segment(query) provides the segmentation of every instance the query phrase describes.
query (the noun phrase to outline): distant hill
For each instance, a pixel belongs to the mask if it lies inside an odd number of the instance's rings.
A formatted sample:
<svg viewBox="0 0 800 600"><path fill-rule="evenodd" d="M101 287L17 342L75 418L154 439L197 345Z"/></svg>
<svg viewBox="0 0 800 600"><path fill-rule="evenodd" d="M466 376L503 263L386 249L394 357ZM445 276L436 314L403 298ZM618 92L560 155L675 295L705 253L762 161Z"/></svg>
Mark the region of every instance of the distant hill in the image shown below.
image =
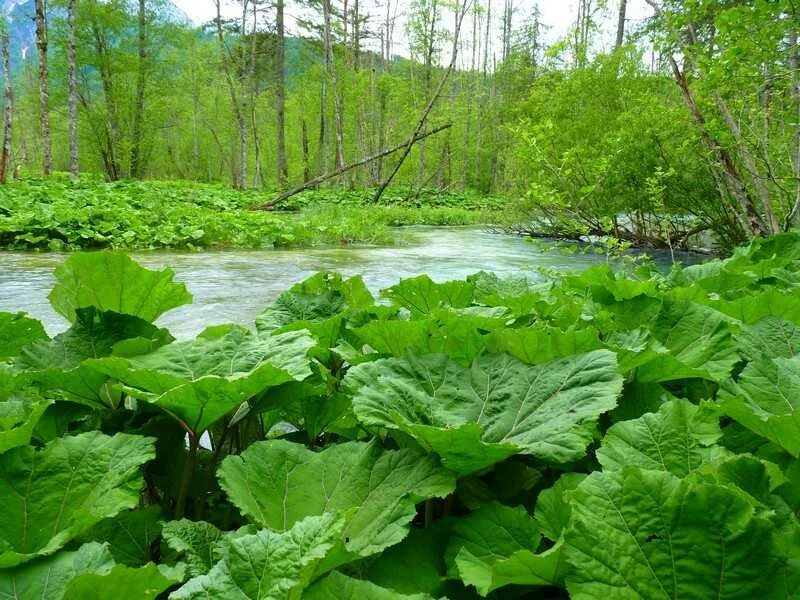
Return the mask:
<svg viewBox="0 0 800 600"><path fill-rule="evenodd" d="M35 0L0 0L2 8L2 13L9 23L10 45L12 60L15 64L35 51L35 24L34 20L35 10ZM184 22L189 23L189 17L179 8L169 1L166 9L169 20L178 23Z"/></svg>

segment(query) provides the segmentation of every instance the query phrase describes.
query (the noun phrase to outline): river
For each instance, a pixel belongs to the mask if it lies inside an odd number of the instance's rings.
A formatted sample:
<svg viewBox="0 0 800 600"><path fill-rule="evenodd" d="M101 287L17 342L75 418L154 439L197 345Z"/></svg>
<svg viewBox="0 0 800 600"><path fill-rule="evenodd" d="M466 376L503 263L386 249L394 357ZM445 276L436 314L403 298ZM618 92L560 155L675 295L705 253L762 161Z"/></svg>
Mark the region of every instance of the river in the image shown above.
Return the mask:
<svg viewBox="0 0 800 600"><path fill-rule="evenodd" d="M565 254L543 251L528 240L517 236L491 233L475 227L409 227L398 230L400 246L390 247L347 247L281 250L228 250L196 252L158 251L131 253L135 259L148 268L172 267L176 274L176 280L185 282L195 299L191 305L173 310L159 319L159 325L166 327L179 339L191 338L209 325L227 323L252 324L255 316L284 290L320 270L332 270L348 275L361 274L369 288L376 293L401 279L426 273L437 281L460 279L481 270L491 271L501 275L524 275L536 280L540 267L563 270L579 270L606 260L606 256L589 253ZM54 283L53 271L67 256L61 253L7 253L0 253L0 311L25 312L42 321L50 334L65 330L68 323L49 306L47 296ZM672 260L668 253L655 253L654 260L666 268ZM699 257L689 254L675 257L684 262L696 262Z"/></svg>

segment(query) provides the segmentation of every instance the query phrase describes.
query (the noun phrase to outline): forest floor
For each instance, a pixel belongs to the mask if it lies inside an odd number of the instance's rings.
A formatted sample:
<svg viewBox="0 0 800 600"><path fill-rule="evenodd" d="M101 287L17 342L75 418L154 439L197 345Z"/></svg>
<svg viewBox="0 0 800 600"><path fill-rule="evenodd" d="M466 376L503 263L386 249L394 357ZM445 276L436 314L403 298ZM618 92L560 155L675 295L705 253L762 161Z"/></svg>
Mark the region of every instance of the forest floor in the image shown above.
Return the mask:
<svg viewBox="0 0 800 600"><path fill-rule="evenodd" d="M379 204L371 204L371 190L325 189L305 192L276 205L268 204L276 194L259 190L236 191L225 185L177 181L120 181L111 183L89 176L73 181L66 175L45 180L28 178L13 181L0 188L0 248L12 250L64 250L114 248L126 249L227 247L236 248L299 247L348 244L393 244L397 238L391 227L410 225L487 225L501 223L506 200L472 193L420 193L400 188L388 190ZM253 210L254 206L268 205L271 210Z"/></svg>

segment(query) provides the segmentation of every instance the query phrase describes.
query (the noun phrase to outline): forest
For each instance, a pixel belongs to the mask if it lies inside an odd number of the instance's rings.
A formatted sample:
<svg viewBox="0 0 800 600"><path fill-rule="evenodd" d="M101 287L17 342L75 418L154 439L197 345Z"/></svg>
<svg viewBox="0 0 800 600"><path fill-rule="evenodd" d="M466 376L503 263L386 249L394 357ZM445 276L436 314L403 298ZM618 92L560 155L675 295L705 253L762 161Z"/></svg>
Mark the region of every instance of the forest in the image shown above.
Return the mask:
<svg viewBox="0 0 800 600"><path fill-rule="evenodd" d="M800 2L781 0L1 0L2 119L0 162L0 568L0 599L37 600L800 600Z"/></svg>
<svg viewBox="0 0 800 600"><path fill-rule="evenodd" d="M792 0L647 2L653 16L643 20L626 19L627 2L579 0L570 29L554 40L535 3L422 0L392 2L296 0L288 7L292 28L287 32L284 2L247 0L236 5L214 4L217 17L197 28L167 0L59 2L10 2L5 65L5 128L0 180L9 182L2 204L12 213L22 197L30 205L29 179L54 173L88 174L111 183L123 180L175 180L227 184L234 190L263 190L261 201L230 194L230 207L281 207L286 195L311 182L310 190L362 190L356 205L379 204L384 195L418 206L426 192L500 197L506 214L490 221L517 230L575 238L586 235L612 235L639 245L688 247L701 232L723 251L752 238L786 231L800 218L800 80L798 75L797 6ZM24 236L49 227L46 213L0 222L0 242L9 247L26 247ZM115 245L98 234L98 240L61 240L72 246ZM46 198L57 204L63 191L54 183ZM93 183L104 197L119 189Z"/></svg>

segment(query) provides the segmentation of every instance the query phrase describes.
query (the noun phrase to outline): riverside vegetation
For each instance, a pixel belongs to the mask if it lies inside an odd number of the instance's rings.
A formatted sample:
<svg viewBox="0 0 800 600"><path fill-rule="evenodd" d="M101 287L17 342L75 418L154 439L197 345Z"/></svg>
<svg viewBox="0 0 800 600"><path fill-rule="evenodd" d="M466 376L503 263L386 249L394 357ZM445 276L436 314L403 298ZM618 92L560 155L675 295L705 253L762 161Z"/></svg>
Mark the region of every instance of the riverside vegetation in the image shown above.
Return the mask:
<svg viewBox="0 0 800 600"><path fill-rule="evenodd" d="M191 341L177 342L153 321L192 298L169 269L149 272L121 253L76 253L57 269L50 303L72 326L51 340L37 321L22 314L0 314L0 562L0 593L20 599L152 598L330 599L537 598L659 598L794 599L800 594L800 400L800 234L784 234L741 246L730 258L661 273L648 264L598 265L578 274L551 273L541 284L478 273L464 280L437 284L425 276L401 281L375 299L360 280L322 272L284 292L259 315L252 330L226 324L210 327Z"/></svg>
<svg viewBox="0 0 800 600"><path fill-rule="evenodd" d="M269 206L270 210L251 210L270 196L261 191L237 191L228 186L189 182L123 181L109 183L86 176L76 182L66 176L59 178L18 180L0 187L0 247L13 250L65 250L111 248L138 249L165 248L242 248L303 247L324 244L391 244L396 238L390 227L406 225L486 225L500 223L509 218L501 199L466 193L420 193L400 188L390 189L379 205L369 203L370 191L321 190L305 192L281 203Z"/></svg>

